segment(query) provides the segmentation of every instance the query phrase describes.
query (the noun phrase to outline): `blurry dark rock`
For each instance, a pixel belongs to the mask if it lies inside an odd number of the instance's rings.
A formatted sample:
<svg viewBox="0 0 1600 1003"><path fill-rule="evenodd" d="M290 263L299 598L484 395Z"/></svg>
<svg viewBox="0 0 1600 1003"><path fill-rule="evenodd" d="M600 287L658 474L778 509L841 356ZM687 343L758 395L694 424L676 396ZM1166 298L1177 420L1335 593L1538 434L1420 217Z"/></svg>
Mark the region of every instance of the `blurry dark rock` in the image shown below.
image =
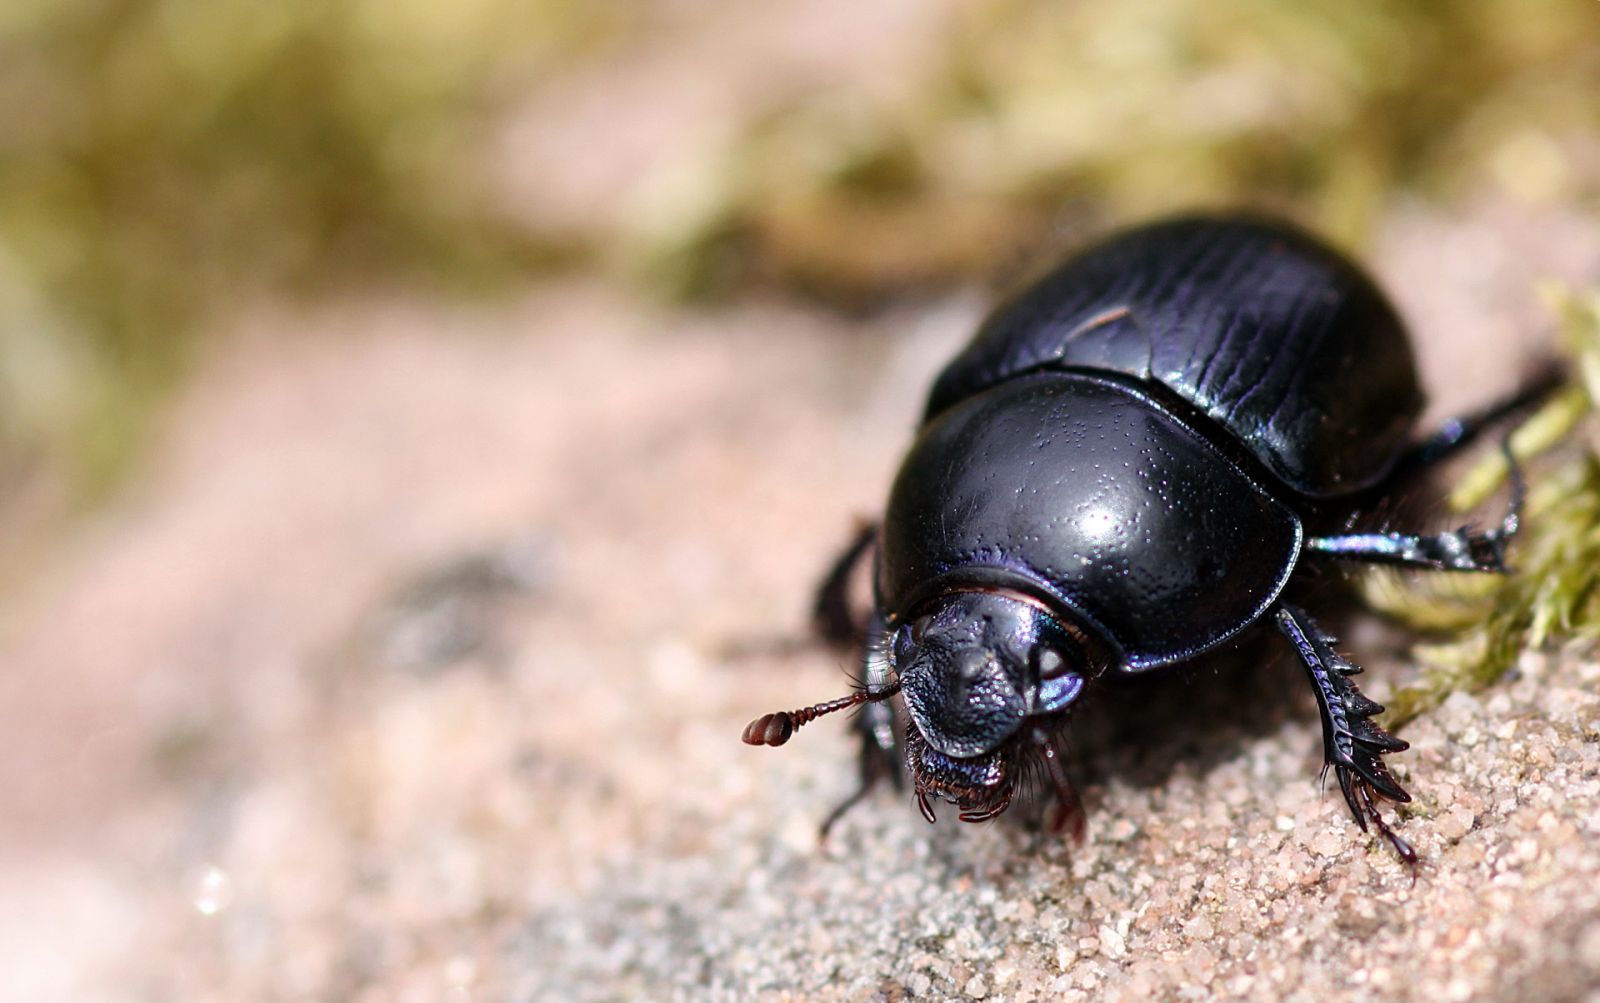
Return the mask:
<svg viewBox="0 0 1600 1003"><path fill-rule="evenodd" d="M509 606L544 594L555 584L555 543L546 535L535 531L451 558L424 569L402 584L374 615L369 631L370 645L382 667L388 670L428 675L478 656L492 657L497 649L499 620Z"/></svg>

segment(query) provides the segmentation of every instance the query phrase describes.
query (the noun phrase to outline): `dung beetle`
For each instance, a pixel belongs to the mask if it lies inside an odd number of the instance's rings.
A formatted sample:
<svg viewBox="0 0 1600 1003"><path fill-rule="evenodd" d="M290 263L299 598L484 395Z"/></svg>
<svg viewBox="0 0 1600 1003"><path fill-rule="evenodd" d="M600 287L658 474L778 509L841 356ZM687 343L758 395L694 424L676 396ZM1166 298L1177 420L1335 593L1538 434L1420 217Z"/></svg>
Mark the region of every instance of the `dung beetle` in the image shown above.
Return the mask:
<svg viewBox="0 0 1600 1003"><path fill-rule="evenodd" d="M1417 440L1412 432L1424 402L1407 333L1383 293L1350 261L1296 227L1251 217L1185 217L1125 231L1070 258L997 308L936 379L918 433L892 485L883 522L864 529L823 582L816 605L824 636L865 638L863 678L849 696L751 721L744 742L777 746L817 716L860 706L861 786L829 819L823 830L886 773L897 780L895 694L905 703L904 759L922 815L933 822L933 798L954 804L965 822L991 819L1008 808L1021 776L1039 766L1058 797L1053 828L1082 834L1082 813L1055 741L1086 685L1101 673L1143 674L1194 660L1264 623L1279 630L1304 668L1320 709L1325 757L1361 830L1374 826L1409 863L1416 853L1384 820L1377 802L1410 800L1382 759L1408 747L1371 720L1384 708L1360 694L1351 677L1361 670L1336 651L1334 639L1287 597L1302 566L1325 558L1464 572L1505 573L1505 545L1517 532L1523 484L1513 462L1510 508L1498 526L1430 534L1354 530L1359 518L1396 495L1413 477L1550 389L1553 373L1512 397ZM853 566L872 555L874 610L864 627L851 624L844 592Z"/></svg>

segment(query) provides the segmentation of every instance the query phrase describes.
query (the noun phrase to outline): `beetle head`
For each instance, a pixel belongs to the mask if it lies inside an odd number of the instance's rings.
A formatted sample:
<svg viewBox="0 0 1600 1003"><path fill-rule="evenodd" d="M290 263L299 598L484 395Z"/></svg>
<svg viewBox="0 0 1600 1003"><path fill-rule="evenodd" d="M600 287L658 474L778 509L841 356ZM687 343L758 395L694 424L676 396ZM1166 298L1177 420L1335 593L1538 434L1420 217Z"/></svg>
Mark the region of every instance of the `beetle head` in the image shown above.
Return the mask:
<svg viewBox="0 0 1600 1003"><path fill-rule="evenodd" d="M1011 800L1020 748L1029 737L1023 728L1028 721L1062 713L1078 697L1084 682L1083 650L1076 638L1039 604L1009 592L957 592L941 597L934 606L895 630L890 640L890 655L912 723L907 739L907 760L924 814L932 816L926 800L930 795L956 804L964 820L975 821L998 815Z"/></svg>
<svg viewBox="0 0 1600 1003"><path fill-rule="evenodd" d="M1023 754L1037 751L1060 802L1055 829L1075 814L1077 801L1049 736L1048 719L1058 719L1080 695L1090 661L1085 637L1028 596L1004 591L953 592L932 600L916 616L869 644L868 677L888 681L859 687L849 695L795 710L770 713L751 721L742 735L747 745L785 745L798 728L822 716L882 701L903 692L912 723L906 733L907 763L923 815L934 821L930 797L956 804L964 821L979 821L999 815L1010 804Z"/></svg>

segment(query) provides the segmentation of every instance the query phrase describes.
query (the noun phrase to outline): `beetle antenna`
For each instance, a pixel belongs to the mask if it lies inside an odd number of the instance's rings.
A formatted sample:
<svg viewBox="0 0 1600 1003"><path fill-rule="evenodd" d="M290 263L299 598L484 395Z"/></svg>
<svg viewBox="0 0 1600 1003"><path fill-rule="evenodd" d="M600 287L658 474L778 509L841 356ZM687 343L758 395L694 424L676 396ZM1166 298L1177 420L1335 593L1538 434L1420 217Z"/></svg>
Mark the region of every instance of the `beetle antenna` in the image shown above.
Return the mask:
<svg viewBox="0 0 1600 1003"><path fill-rule="evenodd" d="M785 744L799 727L819 717L866 703L884 700L899 692L900 684L898 680L880 690L874 691L864 687L857 689L850 695L792 711L784 711L766 714L750 722L743 732L742 739L746 744L777 746Z"/></svg>

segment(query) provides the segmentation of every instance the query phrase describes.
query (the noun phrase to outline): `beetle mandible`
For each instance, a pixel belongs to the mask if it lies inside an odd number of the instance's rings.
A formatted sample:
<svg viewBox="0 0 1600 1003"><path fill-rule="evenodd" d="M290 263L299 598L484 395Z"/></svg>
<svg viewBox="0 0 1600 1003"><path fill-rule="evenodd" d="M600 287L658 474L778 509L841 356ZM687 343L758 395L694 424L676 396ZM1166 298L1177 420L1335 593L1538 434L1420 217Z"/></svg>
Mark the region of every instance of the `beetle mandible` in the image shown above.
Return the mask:
<svg viewBox="0 0 1600 1003"><path fill-rule="evenodd" d="M905 763L921 813L932 822L934 798L954 804L965 822L991 819L1007 809L1028 757L1037 757L1058 798L1053 828L1082 831L1082 815L1055 741L1088 680L1103 672L1140 674L1187 662L1264 623L1279 630L1304 668L1320 709L1325 757L1361 830L1374 826L1409 863L1416 853L1385 821L1378 802L1410 800L1382 759L1408 747L1371 720L1383 708L1361 694L1350 677L1360 670L1335 650L1335 640L1287 596L1298 569L1322 558L1453 571L1505 573L1505 546L1518 529L1522 487L1514 462L1510 510L1496 527L1431 534L1351 531L1356 516L1548 389L1550 378L1420 440L1412 432L1424 402L1405 329L1383 294L1357 267L1318 240L1287 224L1229 216L1180 218L1126 231L1068 259L995 310L932 386L920 430L894 481L881 524L867 528L837 563L819 591L817 609L825 637L866 636L863 681L849 696L751 721L744 742L777 746L817 716L860 706L861 786L824 824L824 830L894 765L896 693L904 698ZM843 591L853 565L872 556L875 609L864 629L850 623Z"/></svg>

